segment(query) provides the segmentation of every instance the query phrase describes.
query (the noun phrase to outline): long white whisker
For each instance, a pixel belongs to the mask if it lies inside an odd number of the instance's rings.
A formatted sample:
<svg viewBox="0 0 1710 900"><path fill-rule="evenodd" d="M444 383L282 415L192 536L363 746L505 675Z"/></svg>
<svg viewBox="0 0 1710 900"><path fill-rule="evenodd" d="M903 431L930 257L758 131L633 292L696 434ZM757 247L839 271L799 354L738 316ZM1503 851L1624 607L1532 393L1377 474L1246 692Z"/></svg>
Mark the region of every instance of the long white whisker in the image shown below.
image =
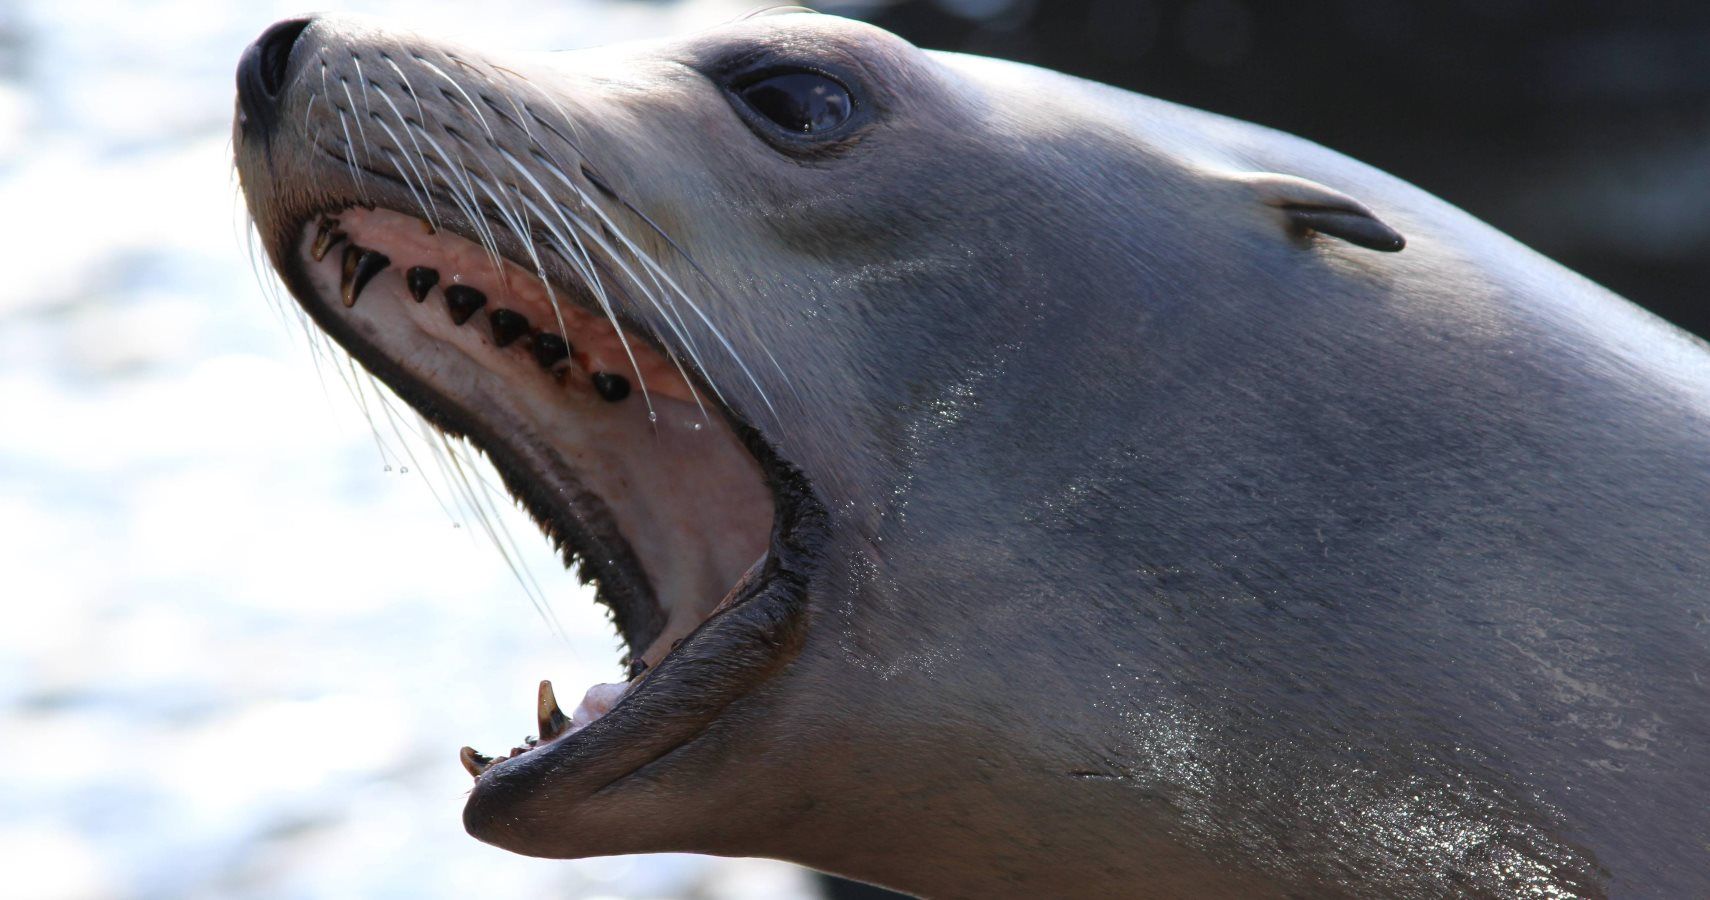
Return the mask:
<svg viewBox="0 0 1710 900"><path fill-rule="evenodd" d="M683 299L712 333L755 388L768 409L776 412L765 392L734 348L700 308L652 258L625 236L620 228L576 185L564 173L554 172L560 181L581 196L585 205L598 216L609 232L623 241L628 249L648 272L650 278L662 279L672 292ZM622 261L621 257L596 230L588 229L588 237L599 245L613 261L624 268L627 275L639 285L640 279ZM694 343L685 338L685 344L697 366L708 375L708 385L720 402L726 402L716 383L710 378L710 374L694 349Z"/></svg>
<svg viewBox="0 0 1710 900"><path fill-rule="evenodd" d="M329 97L328 103L333 106L345 138L345 161L353 184L364 202L368 202L365 183L361 178L355 159L355 143L349 131L344 109L330 99L330 87L326 83L327 67L323 60L321 68L323 87Z"/></svg>
<svg viewBox="0 0 1710 900"><path fill-rule="evenodd" d="M397 153L390 148L382 148L387 155L394 160L394 167L424 215L429 215L428 199L432 197L425 179L421 179L421 188L418 192L415 180L410 176L415 167L407 158L407 152L385 121L376 115L375 121L388 135L398 147ZM419 179L420 175L418 170L416 174Z"/></svg>
<svg viewBox="0 0 1710 900"><path fill-rule="evenodd" d="M397 146L405 161L415 173L427 202L424 211L430 222L436 229L440 226L433 195L424 172L408 155L400 139L381 118L376 116L376 120L392 139ZM409 127L406 119L385 91L380 91L382 98L399 122L400 126L409 137L418 157L425 159L414 133Z"/></svg>
<svg viewBox="0 0 1710 900"><path fill-rule="evenodd" d="M586 255L586 248L576 241L586 261L586 268L583 272L585 280L589 282L601 308L612 325L636 376L651 421L656 418L654 409L642 370L621 324L617 318L608 296L596 275L592 260ZM511 165L555 211L569 232L574 230L539 181L510 152L498 148ZM524 196L522 201L549 232L557 239L561 246L565 244L565 237L543 214L540 207ZM542 282L547 281L543 270L541 274ZM692 386L693 382L685 377L685 381Z"/></svg>
<svg viewBox="0 0 1710 900"><path fill-rule="evenodd" d="M342 76L339 76L341 87L350 105L350 116L356 120L358 128L358 133L362 140L362 147L365 159L372 165L372 155L370 147L361 118L356 116L354 98L348 87L348 80Z"/></svg>
<svg viewBox="0 0 1710 900"><path fill-rule="evenodd" d="M469 107L475 114L490 140L496 140L496 136L488 124L475 103L459 82L443 70L421 56L417 55L415 57L424 67L437 74L451 84L465 100Z"/></svg>
<svg viewBox="0 0 1710 900"><path fill-rule="evenodd" d="M697 344L687 330L685 322L675 314L674 306L669 310L624 261L592 226L554 200L547 198L559 214L573 219L590 240L597 242L609 257L635 285L637 289L660 313L663 319L689 355L692 362L704 373L708 373L708 382L712 387L714 394L722 399L716 386L711 381L710 374L700 357ZM584 206L598 213L592 199L577 185L557 169L551 169L553 175L579 197ZM627 247L636 258L646 258L646 253L630 241L602 215L610 232L624 240ZM694 384L684 371L685 379L693 391ZM672 359L682 373L682 367L672 352ZM699 393L695 390L696 402L700 404ZM652 279L656 288L660 287L656 278ZM545 195L544 188L537 188Z"/></svg>
<svg viewBox="0 0 1710 900"><path fill-rule="evenodd" d="M424 128L421 132L422 137L442 160L446 183L453 189L453 198L478 234L483 245L497 267L500 260L496 239L486 225L485 216L480 214L479 201L468 181L468 172L458 163L454 162L441 144ZM456 192L457 186L463 189L467 202L457 197Z"/></svg>

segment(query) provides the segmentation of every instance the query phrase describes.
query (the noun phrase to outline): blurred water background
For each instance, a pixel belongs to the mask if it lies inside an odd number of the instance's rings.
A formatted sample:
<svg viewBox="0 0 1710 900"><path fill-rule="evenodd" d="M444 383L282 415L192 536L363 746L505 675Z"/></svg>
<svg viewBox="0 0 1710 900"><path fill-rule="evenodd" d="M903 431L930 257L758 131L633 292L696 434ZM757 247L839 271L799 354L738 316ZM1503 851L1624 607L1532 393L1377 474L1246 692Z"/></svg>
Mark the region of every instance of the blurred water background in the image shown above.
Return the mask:
<svg viewBox="0 0 1710 900"><path fill-rule="evenodd" d="M465 836L459 818L469 779L455 759L459 745L505 749L531 730L534 683L550 677L566 695L619 677L617 641L603 617L519 515L503 515L563 630L555 637L479 526L441 505L410 460L385 453L338 375L317 370L298 327L266 302L248 259L229 150L234 65L242 48L273 20L303 11L291 2L0 0L0 420L0 897L501 896L795 898L811 893L805 874L784 864L670 856L563 862L522 859ZM742 10L742 4L487 0L478 5L362 0L340 4L488 46L571 47L711 26Z"/></svg>

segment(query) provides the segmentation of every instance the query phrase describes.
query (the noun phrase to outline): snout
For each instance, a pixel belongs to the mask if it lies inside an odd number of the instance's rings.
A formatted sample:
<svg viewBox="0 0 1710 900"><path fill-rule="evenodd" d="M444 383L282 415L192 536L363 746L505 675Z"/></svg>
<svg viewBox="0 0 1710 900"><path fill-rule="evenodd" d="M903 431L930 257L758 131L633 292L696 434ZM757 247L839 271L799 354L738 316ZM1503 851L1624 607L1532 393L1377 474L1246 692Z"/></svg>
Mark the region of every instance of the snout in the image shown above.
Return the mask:
<svg viewBox="0 0 1710 900"><path fill-rule="evenodd" d="M313 16L280 21L269 27L242 53L236 73L238 100L238 125L248 135L263 137L274 129L279 119L279 99L291 70L292 54L303 34L314 21Z"/></svg>

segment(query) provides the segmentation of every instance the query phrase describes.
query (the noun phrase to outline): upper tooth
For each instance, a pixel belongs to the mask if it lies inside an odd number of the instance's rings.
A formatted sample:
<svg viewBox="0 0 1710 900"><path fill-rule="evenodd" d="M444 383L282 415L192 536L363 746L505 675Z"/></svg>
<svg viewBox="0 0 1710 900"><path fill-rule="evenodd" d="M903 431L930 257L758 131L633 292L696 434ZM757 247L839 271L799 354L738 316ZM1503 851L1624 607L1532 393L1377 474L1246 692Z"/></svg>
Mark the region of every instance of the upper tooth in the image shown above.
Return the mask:
<svg viewBox="0 0 1710 900"><path fill-rule="evenodd" d="M540 742L549 741L559 736L568 724L568 720L558 706L549 680L542 680L540 684L537 705L537 720Z"/></svg>
<svg viewBox="0 0 1710 900"><path fill-rule="evenodd" d="M455 284L447 287L444 292L449 313L454 323L458 325L464 324L472 315L487 303L486 295L480 291L467 285Z"/></svg>
<svg viewBox="0 0 1710 900"><path fill-rule="evenodd" d="M439 273L434 269L422 266L415 266L406 271L406 284L413 298L419 303L424 301L428 292L439 280Z"/></svg>
<svg viewBox="0 0 1710 900"><path fill-rule="evenodd" d="M499 308L489 312L489 319L496 346L505 347L514 342L528 332L530 326L527 318L521 314L508 309Z"/></svg>
<svg viewBox="0 0 1710 900"><path fill-rule="evenodd" d="M568 342L561 336L548 332L537 332L532 339L532 347L535 358L541 367L548 369L568 357L570 350Z"/></svg>
<svg viewBox="0 0 1710 900"><path fill-rule="evenodd" d="M349 249L347 249L345 260L345 276L343 280L343 302L346 307L353 306L364 288L374 276L391 264L389 258L377 251L363 250L352 265Z"/></svg>
<svg viewBox="0 0 1710 900"><path fill-rule="evenodd" d="M630 394L630 384L624 376L618 374L605 372L595 372L592 377L593 386L602 398L609 402L617 402L622 400Z"/></svg>
<svg viewBox="0 0 1710 900"><path fill-rule="evenodd" d="M355 272L357 261L364 249L353 243L345 247L342 255L341 268L341 284L348 285L352 280Z"/></svg>
<svg viewBox="0 0 1710 900"><path fill-rule="evenodd" d="M316 234L311 249L312 259L317 262L323 260L327 252L346 237L345 233L337 229L339 224L338 219L322 218L318 224Z"/></svg>

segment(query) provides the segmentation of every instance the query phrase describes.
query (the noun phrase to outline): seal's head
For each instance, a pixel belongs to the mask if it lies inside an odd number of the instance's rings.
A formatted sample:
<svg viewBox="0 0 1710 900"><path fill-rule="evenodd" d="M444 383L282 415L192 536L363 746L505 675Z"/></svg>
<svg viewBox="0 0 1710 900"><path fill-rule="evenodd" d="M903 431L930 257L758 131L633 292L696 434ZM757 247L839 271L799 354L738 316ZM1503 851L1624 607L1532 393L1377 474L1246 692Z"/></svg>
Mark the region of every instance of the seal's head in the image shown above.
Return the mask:
<svg viewBox="0 0 1710 900"><path fill-rule="evenodd" d="M826 551L826 504L870 503L885 453L863 420L869 392L909 393L932 333L955 325L903 302L910 272L882 268L934 224L935 157L914 132L966 114L919 51L885 32L832 17L767 13L681 42L501 58L358 19L320 18L279 22L250 47L240 65L235 145L244 193L269 257L310 318L431 422L474 443L609 608L629 649L630 682L596 687L568 719L543 684L537 741L495 761L466 749L464 761L478 777L465 817L475 836L522 853L571 856L678 849L747 854L797 814L802 790L767 782L765 756L797 749L767 722L767 710L791 702L788 672L813 618L836 614L811 588ZM912 337L873 344L881 329ZM898 217L901 196L921 214ZM977 258L950 260L977 274Z"/></svg>
<svg viewBox="0 0 1710 900"><path fill-rule="evenodd" d="M271 260L312 320L435 425L472 441L611 608L632 660L630 682L596 689L568 722L543 690L539 742L497 762L466 751L476 782L464 819L476 837L523 853L562 857L672 850L781 857L918 891L978 895L1047 883L1062 893L1145 883L1157 891L1249 891L1280 876L1276 867L1230 865L1276 832L1342 827L1342 809L1293 792L1320 773L1269 732L1214 701L1237 695L1284 708L1300 699L1256 674L1227 696L1191 676L1232 633L1266 639L1245 605L1223 620L1188 615L1170 598L1242 596L1204 548L1273 524L1251 474L1217 467L1274 455L1270 393L1301 397L1328 353L1383 354L1419 319L1401 305L1366 302L1408 274L1401 238L1357 202L1306 179L1263 174L1274 137L1028 67L921 51L887 32L835 17L789 12L755 16L678 41L502 58L352 18L294 20L270 28L241 62L235 144L243 190ZM1294 142L1302 173L1336 173L1351 163ZM1345 182L1377 190L1390 181L1354 168ZM1390 331L1359 329L1370 316L1388 316ZM1345 789L1379 796L1378 778Z"/></svg>

